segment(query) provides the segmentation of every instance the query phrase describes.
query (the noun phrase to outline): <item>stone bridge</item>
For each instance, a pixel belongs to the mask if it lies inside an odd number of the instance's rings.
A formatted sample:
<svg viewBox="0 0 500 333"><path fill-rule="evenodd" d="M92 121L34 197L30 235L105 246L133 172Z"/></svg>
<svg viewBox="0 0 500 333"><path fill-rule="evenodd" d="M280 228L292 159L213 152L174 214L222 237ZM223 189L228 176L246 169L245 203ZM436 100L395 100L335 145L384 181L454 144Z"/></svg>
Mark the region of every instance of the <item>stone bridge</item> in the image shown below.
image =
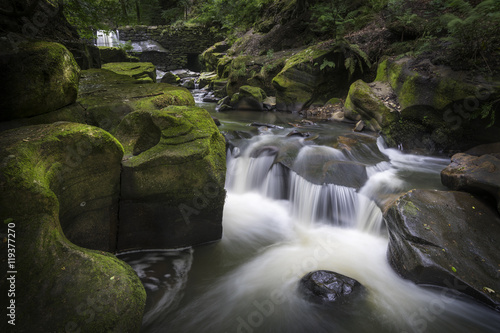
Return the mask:
<svg viewBox="0 0 500 333"><path fill-rule="evenodd" d="M130 27L129 26L119 28L119 39L123 41L141 42L154 41L162 46L159 48L152 48L137 54L141 61L153 62L159 69L164 71L185 68L195 71L199 71L203 68L199 60L199 55L204 51L215 43L223 40L224 38L221 33L212 29L200 27L183 27L179 28L171 26L138 26Z"/></svg>

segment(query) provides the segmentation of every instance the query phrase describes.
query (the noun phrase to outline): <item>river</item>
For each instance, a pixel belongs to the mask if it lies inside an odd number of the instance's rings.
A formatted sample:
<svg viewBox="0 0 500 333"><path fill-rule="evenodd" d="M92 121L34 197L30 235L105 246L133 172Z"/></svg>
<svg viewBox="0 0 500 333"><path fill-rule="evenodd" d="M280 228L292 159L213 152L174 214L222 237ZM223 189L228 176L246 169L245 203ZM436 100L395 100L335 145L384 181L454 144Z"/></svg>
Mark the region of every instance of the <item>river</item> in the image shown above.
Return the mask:
<svg viewBox="0 0 500 333"><path fill-rule="evenodd" d="M329 122L302 124L299 115L277 112L255 112L233 111L217 114L212 103L201 103L198 98L198 105L207 109L221 121L220 130L226 133L231 143L227 156L226 201L223 217L223 236L222 241L190 249L128 253L119 256L134 268L145 285L148 297L142 332L210 333L241 332L494 332L500 331L500 316L495 312L450 290L420 286L399 277L389 265L386 254L388 238L380 209L397 195L413 188L444 189L440 182L440 172L449 162L448 158L406 154L398 150L386 148L382 139L369 134L353 134L351 125ZM358 280L368 291L364 299L355 304L355 310L343 311L322 307L305 301L298 292L298 283L302 276L313 270L331 270ZM359 187L309 181L308 170L339 162L366 170L365 178ZM331 175L343 184L360 182L353 173ZM293 130L310 133L304 136L288 134ZM250 126L255 121L269 126ZM338 146L339 137L348 144Z"/></svg>

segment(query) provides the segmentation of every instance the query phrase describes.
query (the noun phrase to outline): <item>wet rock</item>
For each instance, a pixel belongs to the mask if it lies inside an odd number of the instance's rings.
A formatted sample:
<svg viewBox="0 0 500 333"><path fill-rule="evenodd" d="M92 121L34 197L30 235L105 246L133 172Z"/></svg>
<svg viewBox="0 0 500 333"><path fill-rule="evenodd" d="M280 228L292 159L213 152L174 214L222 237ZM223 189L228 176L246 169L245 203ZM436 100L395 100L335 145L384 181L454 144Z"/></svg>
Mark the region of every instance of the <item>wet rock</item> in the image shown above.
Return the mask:
<svg viewBox="0 0 500 333"><path fill-rule="evenodd" d="M134 57L128 55L126 51L120 48L116 47L108 47L100 46L99 49L101 56L101 60L102 64L114 62L138 62L139 60L138 58ZM91 67L94 68L96 67ZM89 68L84 68L87 69Z"/></svg>
<svg viewBox="0 0 500 333"><path fill-rule="evenodd" d="M199 77L197 83L198 81L199 87L200 89L210 85L211 82L217 79L217 73L215 72L202 72Z"/></svg>
<svg viewBox="0 0 500 333"><path fill-rule="evenodd" d="M29 117L44 114L74 103L77 98L80 70L72 54L61 44L48 42L29 42L19 44L17 50L1 49L0 54L0 70L2 77L0 84L0 90L3 96L0 100L0 121Z"/></svg>
<svg viewBox="0 0 500 333"><path fill-rule="evenodd" d="M265 98L262 103L265 110L269 111L277 109L276 108L276 97L272 96L269 96Z"/></svg>
<svg viewBox="0 0 500 333"><path fill-rule="evenodd" d="M304 137L306 138L311 136L311 133L307 132L300 132L297 130L291 130L287 135L287 137L294 136Z"/></svg>
<svg viewBox="0 0 500 333"><path fill-rule="evenodd" d="M500 236L500 217L497 211L468 193L424 190L412 190L399 198L385 211L384 216L389 233L388 259L391 265L399 275L416 283L435 285L453 289L470 296L500 311L498 268L500 263L500 255L498 251L498 240Z"/></svg>
<svg viewBox="0 0 500 333"><path fill-rule="evenodd" d="M261 88L246 85L239 88L239 92L233 95L231 99L231 106L236 109L243 110L255 110L260 111L264 110L263 105L263 100L267 97L265 92Z"/></svg>
<svg viewBox="0 0 500 333"><path fill-rule="evenodd" d="M104 327L108 330L118 332L139 332L146 300L144 288L132 268L109 253L103 251L115 251L117 209L119 193L120 163L123 153L121 146L109 133L92 126L62 122L56 124L30 126L4 132L0 136L0 220L15 223L16 239L16 268L20 273L16 279L16 309L23 309L16 313L16 330L27 332L63 332L71 328L79 328L83 331L98 332ZM0 252L7 257L7 243L0 241ZM7 292L7 279L1 279L0 290ZM0 233L6 235L8 224L0 223ZM92 321L81 311L92 308ZM80 246L88 247L99 251L86 249Z"/></svg>
<svg viewBox="0 0 500 333"><path fill-rule="evenodd" d="M160 110L133 112L126 116L117 128L115 135L124 147L125 157L122 163L120 215L120 230L117 247L119 251L134 249L176 248L196 245L220 239L222 231L222 213L225 196L224 184L225 180L225 141L208 112L203 109L194 107L171 106Z"/></svg>
<svg viewBox="0 0 500 333"><path fill-rule="evenodd" d="M453 190L467 191L468 192L482 194L486 193L492 196L497 201L497 209L500 213L500 158L499 154L490 154L486 154L479 156L475 156L462 153L454 155L451 160L451 164L446 167L441 173L441 179L443 184ZM471 151L478 153L482 152L480 148Z"/></svg>
<svg viewBox="0 0 500 333"><path fill-rule="evenodd" d="M180 77L170 72L166 72L163 77L162 77L160 82L162 83L175 84L179 84L180 80L181 80Z"/></svg>
<svg viewBox="0 0 500 333"><path fill-rule="evenodd" d="M364 298L366 289L356 280L341 274L330 271L320 270L306 274L299 282L299 291L305 298L307 300L313 303L324 305L344 307L347 305L352 305L351 309L355 309L355 304Z"/></svg>
<svg viewBox="0 0 500 333"><path fill-rule="evenodd" d="M355 132L359 132L363 131L363 130L365 127L366 126L364 121L362 120L360 120L360 122L359 120L357 124L356 122L356 125L354 129Z"/></svg>
<svg viewBox="0 0 500 333"><path fill-rule="evenodd" d="M379 131L386 125L399 119L399 111L384 104L380 97L375 91L376 87L372 88L369 84L359 80L352 84L345 102L344 111L345 118L355 121L365 120L368 125L368 129L375 131ZM379 85L384 86L381 83Z"/></svg>
<svg viewBox="0 0 500 333"><path fill-rule="evenodd" d="M345 85L348 84L347 72L343 67L337 66L333 71L321 71L319 66L313 64L322 64L327 57L335 58L335 48L321 47L311 47L297 53L286 59L286 63L282 70L272 79L272 85L276 91L277 109L285 111L299 111L310 105L315 99L318 93L329 91L340 91L346 89Z"/></svg>
<svg viewBox="0 0 500 333"><path fill-rule="evenodd" d="M195 89L195 80L193 79L190 79L186 80L183 84L182 82L182 86L188 89Z"/></svg>

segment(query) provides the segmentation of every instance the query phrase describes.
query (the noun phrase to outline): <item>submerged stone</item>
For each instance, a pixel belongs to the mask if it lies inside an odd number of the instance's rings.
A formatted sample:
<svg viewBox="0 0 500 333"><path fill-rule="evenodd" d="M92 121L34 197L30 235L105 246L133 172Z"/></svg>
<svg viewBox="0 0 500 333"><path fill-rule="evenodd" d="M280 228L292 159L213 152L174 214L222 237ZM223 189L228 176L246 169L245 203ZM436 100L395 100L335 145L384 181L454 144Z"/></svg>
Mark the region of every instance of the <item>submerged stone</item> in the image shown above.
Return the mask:
<svg viewBox="0 0 500 333"><path fill-rule="evenodd" d="M358 302L363 298L366 289L356 280L341 274L335 272L323 270L307 273L299 282L299 292L310 302L322 305L337 306L344 306Z"/></svg>

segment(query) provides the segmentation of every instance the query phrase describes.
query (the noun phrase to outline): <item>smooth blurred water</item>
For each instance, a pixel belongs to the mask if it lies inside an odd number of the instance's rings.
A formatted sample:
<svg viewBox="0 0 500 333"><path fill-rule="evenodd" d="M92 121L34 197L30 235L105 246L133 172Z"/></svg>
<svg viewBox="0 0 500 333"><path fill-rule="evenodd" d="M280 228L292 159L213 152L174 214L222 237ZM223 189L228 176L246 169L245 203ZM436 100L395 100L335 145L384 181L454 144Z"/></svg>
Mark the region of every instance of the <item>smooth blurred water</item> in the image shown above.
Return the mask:
<svg viewBox="0 0 500 333"><path fill-rule="evenodd" d="M213 113L222 123L220 129L232 138L233 148L228 151L226 188L228 192L223 217L223 239L216 243L199 247L188 253L176 253L177 269L166 278L163 270L154 265L175 266L162 252L134 254L133 260L125 258L138 272L148 272L146 279L154 277L159 281L151 286L144 280L150 298L143 326L143 332L391 332L500 332L500 315L450 290L425 288L400 278L389 266L386 255L388 241L379 206L385 205L401 193L413 188L440 188L439 173L450 161L446 158L411 155L385 147L382 140L359 137L362 142L345 149L333 146L338 137L352 135L350 126L332 123L320 123L300 130L319 134L319 139L312 141L287 134L295 128L288 123L297 123L300 119L297 115L265 112L235 112ZM367 297L355 305L355 311L343 312L317 306L302 299L297 290L299 280L308 272L321 269L334 271L356 279L367 288ZM300 169L313 162L327 165L331 161L348 161L362 164L366 168L367 180L359 189L332 184L313 184L300 175ZM248 126L254 121L279 125L278 129ZM290 159L295 163L299 173L286 167ZM170 276L179 277L168 283Z"/></svg>

